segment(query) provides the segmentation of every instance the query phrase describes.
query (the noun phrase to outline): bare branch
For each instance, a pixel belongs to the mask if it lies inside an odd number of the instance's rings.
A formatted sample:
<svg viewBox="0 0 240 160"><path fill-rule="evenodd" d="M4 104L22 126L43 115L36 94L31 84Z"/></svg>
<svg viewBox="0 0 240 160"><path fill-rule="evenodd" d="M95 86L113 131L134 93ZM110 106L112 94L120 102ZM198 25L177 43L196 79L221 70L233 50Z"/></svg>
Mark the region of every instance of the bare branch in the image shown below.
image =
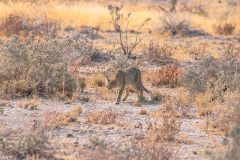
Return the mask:
<svg viewBox="0 0 240 160"><path fill-rule="evenodd" d="M148 18L139 26L135 39L135 41L134 43L130 43L129 40L129 26L131 13L128 13L127 16L124 16L121 12L122 7L114 7L110 5L108 8L111 15L113 26L115 30L116 34L117 32L119 36L120 45L124 55L126 55L130 56L135 48L137 47L142 40L142 38L139 38L140 32L141 34L140 30L152 19ZM121 22L124 21L126 22L126 26L125 30L122 29L122 25Z"/></svg>

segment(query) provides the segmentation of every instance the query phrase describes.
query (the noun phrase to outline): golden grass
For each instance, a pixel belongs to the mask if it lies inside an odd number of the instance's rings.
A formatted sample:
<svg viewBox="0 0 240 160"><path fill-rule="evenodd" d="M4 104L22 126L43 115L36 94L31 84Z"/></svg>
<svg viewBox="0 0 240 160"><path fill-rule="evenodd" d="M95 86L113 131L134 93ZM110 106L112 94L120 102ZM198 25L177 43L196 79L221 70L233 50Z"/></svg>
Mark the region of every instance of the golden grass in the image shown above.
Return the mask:
<svg viewBox="0 0 240 160"><path fill-rule="evenodd" d="M96 2L89 2L79 1L81 2L68 3L53 1L46 4L42 3L37 3L37 4L25 2L21 2L8 2L7 4L0 2L0 18L4 18L8 17L11 13L21 14L25 15L29 17L40 18L38 17L54 20L58 20L62 22L63 27L70 26L78 28L82 26L86 26L99 27L106 30L113 29L112 24L109 23L111 19L107 6ZM151 18L156 16L156 11L148 11L145 5L140 4L136 5L129 4L124 8L123 12L127 14L130 12L133 12L129 28L137 30L139 25L147 18ZM158 19L156 18L153 22L157 28Z"/></svg>
<svg viewBox="0 0 240 160"><path fill-rule="evenodd" d="M100 29L106 30L113 29L112 24L109 23L111 19L107 7L109 3L100 3L96 1L87 2L85 1L78 1L69 3L61 1L51 1L47 3L41 2L35 3L31 3L22 1L12 2L11 1L7 3L0 2L0 18L2 19L7 17L12 13L25 15L29 17L35 18L55 20L62 22L62 27L71 26L77 28L84 26L100 27ZM193 27L201 29L208 33L214 34L213 28L213 24L218 23L223 20L228 23L232 23L236 25L236 34L240 29L240 7L233 8L225 3L219 4L215 1L211 1L213 2L208 3L207 8L208 16L204 16L190 13L186 11L178 11L177 15L181 16L190 21ZM154 32L158 31L160 23L160 19L163 15L162 11L157 8L155 4L141 2L137 3L129 3L131 2L125 4L123 11L126 15L130 12L132 13L130 21L129 28L137 30L139 25L147 18L152 18L150 25L145 27L145 31L151 30ZM201 1L194 3L193 5L201 4ZM230 15L226 15L230 10ZM110 2L113 4L116 2Z"/></svg>
<svg viewBox="0 0 240 160"><path fill-rule="evenodd" d="M88 84L89 82L89 86L94 87L105 87L106 83L106 79L103 75L99 74L92 74L89 79Z"/></svg>
<svg viewBox="0 0 240 160"><path fill-rule="evenodd" d="M33 100L23 100L19 102L19 107L22 108L32 110L38 109L37 108L39 104L39 102L35 99L31 99Z"/></svg>
<svg viewBox="0 0 240 160"><path fill-rule="evenodd" d="M174 99L175 98L167 97L166 97L163 104L160 106L159 110L155 111L153 114L154 117L173 117L177 118L181 117L181 114L179 110L179 105L178 107Z"/></svg>
<svg viewBox="0 0 240 160"><path fill-rule="evenodd" d="M79 115L80 114L82 113L82 109L81 106L77 105L75 106L73 106L73 107L70 111L61 113L53 112L49 112L45 115L44 122L44 126L47 128L53 128L63 126L76 121Z"/></svg>
<svg viewBox="0 0 240 160"><path fill-rule="evenodd" d="M223 132L226 133L230 133L230 132L234 126L239 124L240 120L240 115L239 104L240 94L237 92L229 92L224 95L224 101L223 103L219 103L215 106L213 111L214 113L211 118L212 121L209 123L211 124L213 128L217 128L218 130Z"/></svg>
<svg viewBox="0 0 240 160"><path fill-rule="evenodd" d="M155 88L154 87L151 91L151 95L149 96L151 96L151 100L154 101L161 101L163 97L159 91L160 90L158 90Z"/></svg>
<svg viewBox="0 0 240 160"><path fill-rule="evenodd" d="M212 102L213 96L211 93L207 92L208 93L201 93L196 96L195 101L196 106L198 110L199 115L201 116L205 116L211 114L214 108L214 104L215 105L213 101Z"/></svg>
<svg viewBox="0 0 240 160"><path fill-rule="evenodd" d="M175 101L177 101L179 106L182 107L190 107L193 100L193 99L191 95L187 89L183 88L177 88L176 94Z"/></svg>
<svg viewBox="0 0 240 160"><path fill-rule="evenodd" d="M115 99L117 95L113 94L112 91L108 90L108 88L104 87L100 87L96 89L98 90L97 91L99 94L101 99L103 100L112 101L112 102L116 100Z"/></svg>
<svg viewBox="0 0 240 160"><path fill-rule="evenodd" d="M106 125L111 124L115 124L117 116L117 114L113 111L111 109L107 109L107 110L100 111L96 111L88 113L86 117L88 122L90 123L97 124L101 124Z"/></svg>

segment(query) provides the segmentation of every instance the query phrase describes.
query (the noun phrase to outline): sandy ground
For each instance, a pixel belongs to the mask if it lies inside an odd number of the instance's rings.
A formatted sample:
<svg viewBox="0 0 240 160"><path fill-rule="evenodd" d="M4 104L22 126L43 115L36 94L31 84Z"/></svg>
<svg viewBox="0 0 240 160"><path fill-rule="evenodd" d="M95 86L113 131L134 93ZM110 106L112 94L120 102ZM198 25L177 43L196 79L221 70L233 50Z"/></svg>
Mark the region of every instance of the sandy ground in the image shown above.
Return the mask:
<svg viewBox="0 0 240 160"><path fill-rule="evenodd" d="M51 143L57 151L57 157L66 158L73 158L77 159L82 157L81 151L91 146L91 142L90 141L91 137L96 137L100 140L104 141L104 143L114 145L128 145L131 138L143 135L146 133L149 122L160 122L162 117L158 118L151 115L162 107L161 103L144 103L139 107L132 105L132 101L136 99L136 95L131 95L128 101L120 104L121 105L116 105L112 102L99 100L97 102L93 94L88 102L75 101L69 104L62 102L40 99L38 100L40 103L36 110L29 110L17 107L20 101L11 101L12 107L4 107L4 114L0 116L0 120L8 130L22 130L27 132L31 131L31 127L35 121L42 121L46 116L48 112L56 111L57 112L65 112L71 110L75 105L79 105L82 107L83 111L78 117L76 122L70 123L65 126L53 129L51 132ZM180 132L177 141L178 145L177 156L179 159L194 160L204 160L210 157L205 153L217 151L221 145L223 137L211 134L207 134L204 129L205 121L201 119L197 116L196 109L193 108L188 111L191 116L188 118L184 118L180 119L182 123ZM118 115L115 124L106 125L100 124L92 124L87 122L86 116L89 112L93 112L97 110L103 110L106 109L110 109ZM139 113L141 109L147 110L148 115L140 115ZM173 92L168 90L164 92Z"/></svg>

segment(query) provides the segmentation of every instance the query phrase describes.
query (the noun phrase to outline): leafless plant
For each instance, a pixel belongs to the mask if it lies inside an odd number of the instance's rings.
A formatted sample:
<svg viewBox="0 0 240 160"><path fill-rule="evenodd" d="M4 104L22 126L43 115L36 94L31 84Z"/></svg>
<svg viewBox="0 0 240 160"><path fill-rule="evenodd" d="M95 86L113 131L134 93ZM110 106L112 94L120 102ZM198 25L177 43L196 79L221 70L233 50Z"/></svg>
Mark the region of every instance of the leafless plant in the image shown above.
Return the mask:
<svg viewBox="0 0 240 160"><path fill-rule="evenodd" d="M170 46L171 45L163 44L161 45L152 41L151 40L145 51L145 55L146 54L148 59L153 62L166 63L167 63L173 59L171 57L174 51L174 47Z"/></svg>
<svg viewBox="0 0 240 160"><path fill-rule="evenodd" d="M117 114L113 111L110 109L106 109L108 110L98 111L92 112L88 114L87 115L86 117L88 122L91 123L98 124L102 124L106 125L110 124L114 124L116 120L117 116Z"/></svg>
<svg viewBox="0 0 240 160"><path fill-rule="evenodd" d="M188 34L190 30L191 26L190 27L190 22L185 19L181 18L175 13L166 13L161 19L161 26L160 31L161 33L170 34L172 36L181 35L183 36Z"/></svg>
<svg viewBox="0 0 240 160"><path fill-rule="evenodd" d="M202 5L190 6L185 3L183 3L183 7L182 10L185 10L191 13L201 15L206 17L207 15L208 17L208 12L206 10L206 6Z"/></svg>
<svg viewBox="0 0 240 160"><path fill-rule="evenodd" d="M169 4L170 2L170 12L175 12L176 10L176 6L178 2L178 0L170 0Z"/></svg>
<svg viewBox="0 0 240 160"><path fill-rule="evenodd" d="M161 108L160 110L155 113L155 116L159 117L163 117L162 123L158 124L159 123L152 123L150 122L148 127L149 133L148 131L147 137L152 141L169 141L174 142L176 139L176 137L180 130L181 125L181 121L177 118L180 117L181 112L180 107L176 105L174 101L170 98L168 98Z"/></svg>
<svg viewBox="0 0 240 160"><path fill-rule="evenodd" d="M7 136L3 137L0 137L0 155L4 156L10 159L24 159L29 156L38 156L42 158L51 158L49 157L51 156L47 157L46 151L49 150L48 145L47 147L48 142L48 138L45 134L41 133L33 134L29 133L31 134L11 134Z"/></svg>
<svg viewBox="0 0 240 160"><path fill-rule="evenodd" d="M123 7L115 7L111 5L109 5L108 8L109 11L112 19L112 22L115 32L118 33L120 42L121 50L122 48L123 53L129 57L130 57L133 51L139 44L142 40L142 37L140 37L141 32L139 31L152 19L148 18L139 26L137 31L136 32L135 41L132 43L130 42L129 37L129 33L130 31L129 26L131 13L128 13L126 17L121 11ZM127 25L125 29L124 28L122 22L123 21L125 21Z"/></svg>
<svg viewBox="0 0 240 160"><path fill-rule="evenodd" d="M214 24L213 27L214 32L220 35L229 35L233 34L234 31L236 27L236 25L231 23L225 23L223 24Z"/></svg>

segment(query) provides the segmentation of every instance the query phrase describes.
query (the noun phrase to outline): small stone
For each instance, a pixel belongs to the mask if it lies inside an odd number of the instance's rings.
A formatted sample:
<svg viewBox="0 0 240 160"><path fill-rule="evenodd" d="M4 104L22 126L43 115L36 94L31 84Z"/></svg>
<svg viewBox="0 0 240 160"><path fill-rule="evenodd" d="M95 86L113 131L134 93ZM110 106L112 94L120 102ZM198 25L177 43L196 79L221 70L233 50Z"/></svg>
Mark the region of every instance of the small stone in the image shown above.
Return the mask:
<svg viewBox="0 0 240 160"><path fill-rule="evenodd" d="M68 123L74 122L78 119L72 117L71 116L68 120Z"/></svg>
<svg viewBox="0 0 240 160"><path fill-rule="evenodd" d="M69 132L66 136L69 138L75 137L70 133Z"/></svg>

